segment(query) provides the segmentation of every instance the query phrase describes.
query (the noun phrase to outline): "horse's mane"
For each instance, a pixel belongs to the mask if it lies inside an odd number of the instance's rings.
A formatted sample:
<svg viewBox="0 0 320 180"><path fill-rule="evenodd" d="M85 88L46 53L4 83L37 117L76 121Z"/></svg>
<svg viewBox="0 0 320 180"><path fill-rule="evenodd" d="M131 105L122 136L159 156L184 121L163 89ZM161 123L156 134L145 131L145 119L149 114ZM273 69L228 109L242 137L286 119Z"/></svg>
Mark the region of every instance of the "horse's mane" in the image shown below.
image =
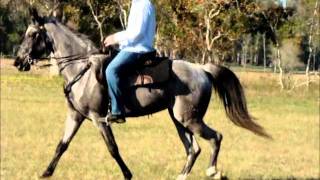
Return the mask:
<svg viewBox="0 0 320 180"><path fill-rule="evenodd" d="M95 47L96 49L96 45L91 41L93 40L89 39L89 36L85 34L79 32L73 29L72 29L69 27L62 24L60 25L64 26L77 36L85 42L89 43L89 45Z"/></svg>
<svg viewBox="0 0 320 180"><path fill-rule="evenodd" d="M69 35L70 37L74 37L75 40L79 42L79 44L83 44L82 43L86 44L87 47L91 47L90 48L93 53L100 51L98 49L92 41L93 40L90 40L88 36L73 29L64 24L61 23L54 18L52 17L47 17L46 20L47 23L52 23L56 25L61 29L63 30L65 34Z"/></svg>

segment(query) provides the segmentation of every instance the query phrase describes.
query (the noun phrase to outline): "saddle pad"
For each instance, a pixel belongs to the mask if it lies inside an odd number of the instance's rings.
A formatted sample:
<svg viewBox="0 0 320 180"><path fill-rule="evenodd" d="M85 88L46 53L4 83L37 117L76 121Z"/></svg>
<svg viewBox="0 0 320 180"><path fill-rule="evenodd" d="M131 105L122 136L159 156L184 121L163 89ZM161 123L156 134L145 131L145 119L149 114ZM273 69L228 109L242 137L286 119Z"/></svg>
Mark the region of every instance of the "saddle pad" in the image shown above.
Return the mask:
<svg viewBox="0 0 320 180"><path fill-rule="evenodd" d="M148 66L144 68L141 70L136 71L136 73L130 76L128 80L129 87L130 86L142 86L149 85L157 83L162 83L168 81L169 77L170 77L171 65L171 60L167 59L161 60L159 59L160 62L156 65L152 66Z"/></svg>

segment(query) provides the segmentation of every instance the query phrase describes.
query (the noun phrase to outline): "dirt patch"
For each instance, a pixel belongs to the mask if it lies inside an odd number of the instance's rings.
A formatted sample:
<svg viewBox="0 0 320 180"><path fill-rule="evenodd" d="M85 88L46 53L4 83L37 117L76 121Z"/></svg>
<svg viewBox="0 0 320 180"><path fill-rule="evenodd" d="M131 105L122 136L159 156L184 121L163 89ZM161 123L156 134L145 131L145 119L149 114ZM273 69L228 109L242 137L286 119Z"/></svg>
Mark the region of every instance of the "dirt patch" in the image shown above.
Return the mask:
<svg viewBox="0 0 320 180"><path fill-rule="evenodd" d="M1 73L7 73L9 71L17 71L16 67L12 64L14 63L14 59L6 58L0 58L0 65ZM30 71L29 72L29 73L33 74L44 75L48 75L53 76L56 74L50 74L50 69L49 67L45 67L41 68L34 66L32 66ZM38 62L37 65L43 65L48 64L48 61L40 61L42 62Z"/></svg>
<svg viewBox="0 0 320 180"><path fill-rule="evenodd" d="M10 68L10 67L14 68L13 63L14 63L14 59L2 58L0 58L0 68Z"/></svg>

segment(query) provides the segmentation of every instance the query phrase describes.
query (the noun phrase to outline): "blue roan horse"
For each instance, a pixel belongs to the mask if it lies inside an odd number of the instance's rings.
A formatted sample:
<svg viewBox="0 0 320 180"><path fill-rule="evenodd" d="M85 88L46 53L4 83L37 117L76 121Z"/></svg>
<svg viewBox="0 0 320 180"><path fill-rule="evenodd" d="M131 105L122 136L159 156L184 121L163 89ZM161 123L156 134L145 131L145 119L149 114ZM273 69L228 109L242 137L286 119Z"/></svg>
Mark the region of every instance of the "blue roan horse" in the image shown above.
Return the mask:
<svg viewBox="0 0 320 180"><path fill-rule="evenodd" d="M198 65L175 59L172 63L171 77L167 82L159 86L127 88L125 95L126 116L133 117L147 115L167 108L177 130L180 138L186 150L187 161L177 179L186 179L196 159L200 153L200 148L193 134L197 134L211 144L212 152L208 168L206 172L207 176L220 179L221 173L216 169L218 155L223 135L204 124L203 119L211 97L213 87L223 103L228 118L235 124L263 137L270 137L261 126L254 122L248 112L243 89L238 79L232 71L225 67L210 64ZM54 157L41 177L48 177L52 175L59 160L84 120L89 119L99 128L109 151L120 167L125 179L132 179L132 174L121 157L110 125L100 120L107 115L108 97L106 85L100 78L104 67L112 60L112 55L95 54L99 52L88 39L71 31L66 27L52 18L40 17L34 8L30 11L34 22L29 25L14 64L20 70L28 71L34 60L47 53L52 53L58 64L61 73L65 81L65 91L68 102L68 113L64 135L57 147Z"/></svg>

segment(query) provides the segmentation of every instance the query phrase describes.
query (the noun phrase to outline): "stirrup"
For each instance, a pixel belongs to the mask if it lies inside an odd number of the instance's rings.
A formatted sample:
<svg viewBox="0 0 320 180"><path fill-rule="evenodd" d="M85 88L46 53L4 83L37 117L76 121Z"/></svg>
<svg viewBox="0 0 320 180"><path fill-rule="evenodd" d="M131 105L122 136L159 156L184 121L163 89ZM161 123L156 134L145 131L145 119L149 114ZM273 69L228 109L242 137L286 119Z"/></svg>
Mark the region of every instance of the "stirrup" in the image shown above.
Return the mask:
<svg viewBox="0 0 320 180"><path fill-rule="evenodd" d="M116 123L125 123L126 121L124 116L122 115L113 115L110 113L109 112L105 119L105 121L107 124Z"/></svg>

